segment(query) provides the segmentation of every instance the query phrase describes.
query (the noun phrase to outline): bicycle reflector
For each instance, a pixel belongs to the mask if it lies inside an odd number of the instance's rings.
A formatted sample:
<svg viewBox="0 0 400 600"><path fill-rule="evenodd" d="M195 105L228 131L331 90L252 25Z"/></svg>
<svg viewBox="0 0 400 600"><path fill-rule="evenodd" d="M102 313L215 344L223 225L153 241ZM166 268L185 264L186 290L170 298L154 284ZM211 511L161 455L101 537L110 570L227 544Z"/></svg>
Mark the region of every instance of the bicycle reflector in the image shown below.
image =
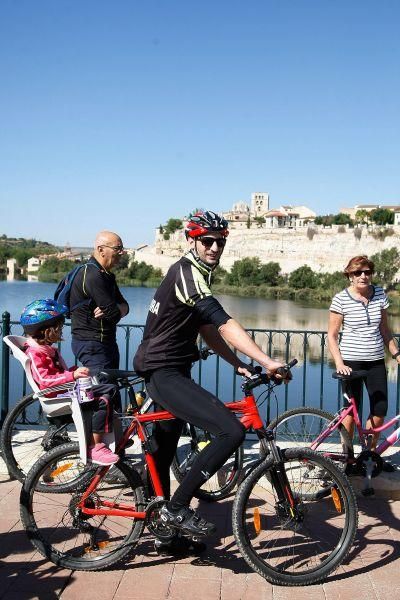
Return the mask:
<svg viewBox="0 0 400 600"><path fill-rule="evenodd" d="M95 552L100 550L108 546L110 542L108 541L98 541L95 546L85 546L84 548L84 552L86 553Z"/></svg>
<svg viewBox="0 0 400 600"><path fill-rule="evenodd" d="M253 517L253 521L256 534L258 536L261 530L261 519L258 507L254 509Z"/></svg>
<svg viewBox="0 0 400 600"><path fill-rule="evenodd" d="M53 478L68 470L69 469L73 466L73 463L66 463L62 465L51 471L50 476Z"/></svg>
<svg viewBox="0 0 400 600"><path fill-rule="evenodd" d="M331 494L334 505L338 513L341 513L343 509L342 502L340 495L338 491L335 487L331 487Z"/></svg>

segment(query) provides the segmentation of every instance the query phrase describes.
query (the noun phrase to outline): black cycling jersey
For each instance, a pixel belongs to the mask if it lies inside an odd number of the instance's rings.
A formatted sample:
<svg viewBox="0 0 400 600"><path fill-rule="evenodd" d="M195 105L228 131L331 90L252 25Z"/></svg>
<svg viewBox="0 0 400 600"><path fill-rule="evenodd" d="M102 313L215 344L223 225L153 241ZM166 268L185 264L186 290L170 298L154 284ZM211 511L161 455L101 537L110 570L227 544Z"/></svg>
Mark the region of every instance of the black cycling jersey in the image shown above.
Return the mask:
<svg viewBox="0 0 400 600"><path fill-rule="evenodd" d="M217 327L227 322L231 318L223 309L219 302L212 296L210 288L211 269L197 259L190 250L184 257L171 266L166 276L157 290L151 303L144 331L143 339L134 358L134 368L139 373L144 373L168 366L188 366L194 361L198 359L198 352L196 342L200 327L204 324L213 324Z"/></svg>

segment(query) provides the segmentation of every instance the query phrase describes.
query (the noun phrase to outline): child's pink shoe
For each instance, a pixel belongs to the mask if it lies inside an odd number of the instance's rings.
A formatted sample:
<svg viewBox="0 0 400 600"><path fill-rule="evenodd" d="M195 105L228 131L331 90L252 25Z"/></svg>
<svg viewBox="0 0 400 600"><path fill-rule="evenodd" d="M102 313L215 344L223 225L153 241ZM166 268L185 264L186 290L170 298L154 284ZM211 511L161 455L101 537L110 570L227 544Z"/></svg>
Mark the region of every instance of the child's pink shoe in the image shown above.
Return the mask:
<svg viewBox="0 0 400 600"><path fill-rule="evenodd" d="M117 454L115 454L103 443L97 443L96 445L88 448L88 459L97 464L106 466L114 464L118 462L120 458Z"/></svg>

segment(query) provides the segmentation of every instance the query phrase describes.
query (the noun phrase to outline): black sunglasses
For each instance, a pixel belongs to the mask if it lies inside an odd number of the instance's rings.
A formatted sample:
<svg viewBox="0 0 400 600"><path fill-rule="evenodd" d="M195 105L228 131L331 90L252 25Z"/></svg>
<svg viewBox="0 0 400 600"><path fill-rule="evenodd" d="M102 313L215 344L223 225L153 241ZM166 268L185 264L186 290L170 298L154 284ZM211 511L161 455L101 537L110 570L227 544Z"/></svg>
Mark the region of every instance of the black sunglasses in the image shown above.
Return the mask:
<svg viewBox="0 0 400 600"><path fill-rule="evenodd" d="M222 248L224 247L226 243L226 239L224 238L203 237L202 237L199 238L199 239L204 247L209 248L211 248L215 242L217 244L218 248Z"/></svg>
<svg viewBox="0 0 400 600"><path fill-rule="evenodd" d="M360 277L363 273L367 276L371 276L372 275L372 271L369 269L364 269L362 270L357 270L352 272L351 275L353 275L357 277Z"/></svg>

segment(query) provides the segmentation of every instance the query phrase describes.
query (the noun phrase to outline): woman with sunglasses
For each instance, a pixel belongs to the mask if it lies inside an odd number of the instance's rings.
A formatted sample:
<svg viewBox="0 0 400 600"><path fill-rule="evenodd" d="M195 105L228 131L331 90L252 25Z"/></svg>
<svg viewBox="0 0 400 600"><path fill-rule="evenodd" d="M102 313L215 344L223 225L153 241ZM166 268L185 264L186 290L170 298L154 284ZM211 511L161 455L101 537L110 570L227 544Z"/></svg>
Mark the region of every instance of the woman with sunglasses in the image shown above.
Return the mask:
<svg viewBox="0 0 400 600"><path fill-rule="evenodd" d="M383 289L372 284L372 276L374 272L374 263L365 256L354 256L343 271L350 284L347 288L335 295L331 303L328 332L328 346L335 362L337 373L350 374L352 370L365 370L368 374L362 379L357 379L352 382L352 391L358 405L361 397L363 381L366 387L370 402L370 413L367 423L367 428L381 426L387 413L388 400L387 379L384 357L385 344L393 357L400 365L400 352L389 328L387 317L388 299ZM343 423L352 437L354 433L354 419L349 415ZM386 462L383 469L390 472L396 470L391 464ZM377 434L373 439L372 449L376 448ZM339 345L338 339L340 330L342 330L342 337Z"/></svg>

